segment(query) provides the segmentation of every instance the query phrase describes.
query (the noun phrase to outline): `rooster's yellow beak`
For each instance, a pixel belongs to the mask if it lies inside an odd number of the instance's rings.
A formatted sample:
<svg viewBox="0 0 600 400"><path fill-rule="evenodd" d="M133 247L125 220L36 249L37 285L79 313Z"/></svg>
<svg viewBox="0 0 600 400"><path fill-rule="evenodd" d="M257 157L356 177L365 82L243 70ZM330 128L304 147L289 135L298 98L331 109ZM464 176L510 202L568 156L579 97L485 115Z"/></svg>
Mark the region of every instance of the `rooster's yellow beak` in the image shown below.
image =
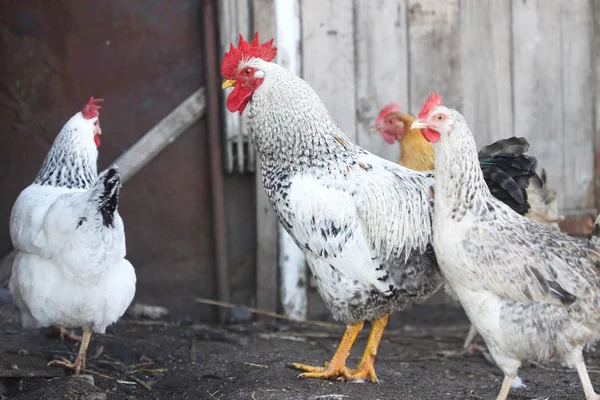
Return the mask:
<svg viewBox="0 0 600 400"><path fill-rule="evenodd" d="M235 86L237 82L235 81L237 80L225 79L224 79L222 83L222 89L226 89L230 87Z"/></svg>
<svg viewBox="0 0 600 400"><path fill-rule="evenodd" d="M101 135L102 132L100 128L98 126L98 129L96 133L98 134L96 135Z"/></svg>

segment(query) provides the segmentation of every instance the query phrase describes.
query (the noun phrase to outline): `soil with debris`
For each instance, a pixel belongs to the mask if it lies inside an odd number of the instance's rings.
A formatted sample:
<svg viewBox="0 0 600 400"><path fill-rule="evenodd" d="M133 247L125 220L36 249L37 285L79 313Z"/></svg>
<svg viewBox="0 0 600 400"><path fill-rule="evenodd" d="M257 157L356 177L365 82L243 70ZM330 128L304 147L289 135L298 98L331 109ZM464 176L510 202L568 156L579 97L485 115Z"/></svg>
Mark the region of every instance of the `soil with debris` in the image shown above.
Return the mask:
<svg viewBox="0 0 600 400"><path fill-rule="evenodd" d="M286 367L292 361L319 364L331 357L343 330L342 326L327 328L303 324L277 323L259 323L222 326L193 323L189 321L160 321L124 319L106 334L93 336L88 355L89 376L73 377L59 368L45 366L54 357L75 358L78 345L47 336L45 330L21 330L14 305L1 305L0 309L1 325L0 357L2 383L0 397L30 400L63 399L74 400L177 399L310 400L359 399L494 399L500 387L502 375L483 355L453 359L438 356L439 351L458 349L468 329L468 321L459 309L419 307L392 315L375 363L380 384L295 379L299 372ZM539 399L582 399L584 396L576 372L563 370L559 365L543 366L528 364L519 371L527 388L512 390L509 400ZM585 355L592 379L600 390L600 358L593 349ZM366 326L349 359L348 366L358 362L365 344L368 331Z"/></svg>

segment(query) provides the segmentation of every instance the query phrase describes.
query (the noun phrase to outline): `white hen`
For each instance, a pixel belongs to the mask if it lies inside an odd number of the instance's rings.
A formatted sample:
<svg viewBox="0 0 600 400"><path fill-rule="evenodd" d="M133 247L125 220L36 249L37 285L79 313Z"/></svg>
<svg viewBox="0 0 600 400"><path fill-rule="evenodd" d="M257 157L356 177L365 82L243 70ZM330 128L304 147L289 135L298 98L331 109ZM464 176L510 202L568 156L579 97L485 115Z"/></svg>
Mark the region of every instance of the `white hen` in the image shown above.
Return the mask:
<svg viewBox="0 0 600 400"><path fill-rule="evenodd" d="M98 176L96 166L99 142L98 100L90 99L89 103L68 121L57 137L35 181L20 194L13 208L10 220L11 239L17 252L13 265L10 289L22 315L22 324L26 327L43 327L51 325L84 328L84 333L78 356L74 363L65 360L51 362L79 372L85 368L85 355L92 332L104 333L107 326L117 321L127 309L134 296L136 279L134 268L125 258L126 251L123 221L117 211L120 177L117 167L111 167Z"/></svg>
<svg viewBox="0 0 600 400"><path fill-rule="evenodd" d="M593 388L582 355L583 346L600 339L600 259L597 251L599 227L595 227L591 240L586 241L575 239L519 215L491 195L480 170L474 139L463 117L457 111L441 106L441 98L434 92L425 104L412 129L421 129L426 139L434 143L435 156L434 247L440 268L473 323L484 339L496 363L504 371L505 378L497 400L506 400L512 382L524 360L544 361L556 360L570 367L576 367L587 400L600 400Z"/></svg>

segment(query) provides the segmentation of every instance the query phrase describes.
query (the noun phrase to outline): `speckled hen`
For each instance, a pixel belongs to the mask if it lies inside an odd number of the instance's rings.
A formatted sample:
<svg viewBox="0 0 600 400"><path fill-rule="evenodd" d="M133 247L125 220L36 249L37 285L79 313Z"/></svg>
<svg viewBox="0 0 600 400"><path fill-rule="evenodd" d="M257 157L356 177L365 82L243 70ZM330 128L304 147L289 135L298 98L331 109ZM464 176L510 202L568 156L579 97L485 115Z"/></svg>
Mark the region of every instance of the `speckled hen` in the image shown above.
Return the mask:
<svg viewBox="0 0 600 400"><path fill-rule="evenodd" d="M264 188L279 220L304 253L323 299L335 318L349 324L336 353L325 368L293 363L295 368L305 371L300 377L377 380L373 365L378 345L390 313L429 296L441 286L442 280L431 245L432 174L413 171L375 156L352 143L336 124L317 95L307 83L286 69L272 62L277 52L270 41L259 45L257 34L250 44L241 37L237 48L232 44L222 61L223 88L236 86L227 99L227 107L232 112L242 112L248 105L247 124L251 140L260 155ZM367 347L357 369L348 369L345 364L351 347L365 320L373 321Z"/></svg>
<svg viewBox="0 0 600 400"><path fill-rule="evenodd" d="M584 241L575 239L519 215L492 196L485 182L479 163L474 139L463 117L457 111L441 106L441 98L434 92L428 99L412 129L421 129L426 139L434 143L436 179L435 186L434 247L441 270L473 323L484 339L495 361L506 375L497 399L506 399L512 382L522 362L526 360L540 361L555 360L577 369L587 400L596 400L600 398L594 391L588 375L582 354L585 344L598 340L600 333L600 259L597 251L599 226L595 228L591 240Z"/></svg>
<svg viewBox="0 0 600 400"><path fill-rule="evenodd" d="M67 360L55 360L51 364L73 369L77 374L85 369L85 355L93 331L104 333L107 326L117 321L123 314L131 302L135 292L136 275L132 266L125 258L126 248L123 222L117 210L120 185L120 176L117 167L110 167L98 176L96 164L100 142L99 99L90 98L88 104L67 122L57 137L34 182L22 191L13 207L10 222L11 239L17 252L14 262L9 286L16 303L21 312L24 327L42 327L54 324L71 328L81 327L84 331L79 353L74 363Z"/></svg>

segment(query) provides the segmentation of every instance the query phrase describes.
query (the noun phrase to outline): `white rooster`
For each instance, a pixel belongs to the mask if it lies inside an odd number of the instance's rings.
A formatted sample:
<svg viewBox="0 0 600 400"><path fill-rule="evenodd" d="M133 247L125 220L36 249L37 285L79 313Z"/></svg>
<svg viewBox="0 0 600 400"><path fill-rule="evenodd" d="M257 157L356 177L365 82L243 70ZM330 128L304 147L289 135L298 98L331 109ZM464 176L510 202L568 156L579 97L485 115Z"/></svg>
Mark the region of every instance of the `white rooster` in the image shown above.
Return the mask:
<svg viewBox="0 0 600 400"><path fill-rule="evenodd" d="M440 268L477 330L483 337L494 360L504 373L505 377L497 399L503 400L507 398L512 383L523 360L545 361L556 360L577 369L587 400L599 400L600 396L595 393L588 375L582 354L583 346L600 338L600 258L597 249L600 227L596 226L590 240L577 240L519 215L491 195L480 168L474 139L462 115L454 110L441 106L441 97L432 92L412 128L421 130L427 140L434 143L435 156L434 247Z"/></svg>
<svg viewBox="0 0 600 400"><path fill-rule="evenodd" d="M441 286L443 281L431 247L432 229L432 173L413 171L373 155L350 141L335 122L313 89L303 80L288 70L272 62L276 54L273 40L260 44L256 35L250 44L241 37L237 48L232 44L222 61L223 88L235 87L226 100L230 112L242 112L248 107L247 124L251 139L261 158L262 181L267 195L280 222L303 252L323 298L334 317L347 323L347 328L336 353L325 367L297 364L291 366L306 372L299 377L351 380L367 379L377 382L374 366L375 356L390 313L425 299ZM346 368L346 360L354 341L366 320L372 322L367 346L356 369Z"/></svg>
<svg viewBox="0 0 600 400"><path fill-rule="evenodd" d="M126 251L123 221L117 211L120 177L117 167L111 167L97 176L97 161L100 130L97 103L102 100L90 98L88 104L68 121L57 137L34 182L21 193L12 210L10 221L11 239L17 252L13 265L9 287L22 315L23 327L43 327L51 325L83 328L83 337L78 356L74 363L64 360L55 360L50 363L72 369L76 374L84 370L86 350L93 332L104 333L107 326L117 321L127 309L134 296L136 279L134 268L125 258Z"/></svg>

